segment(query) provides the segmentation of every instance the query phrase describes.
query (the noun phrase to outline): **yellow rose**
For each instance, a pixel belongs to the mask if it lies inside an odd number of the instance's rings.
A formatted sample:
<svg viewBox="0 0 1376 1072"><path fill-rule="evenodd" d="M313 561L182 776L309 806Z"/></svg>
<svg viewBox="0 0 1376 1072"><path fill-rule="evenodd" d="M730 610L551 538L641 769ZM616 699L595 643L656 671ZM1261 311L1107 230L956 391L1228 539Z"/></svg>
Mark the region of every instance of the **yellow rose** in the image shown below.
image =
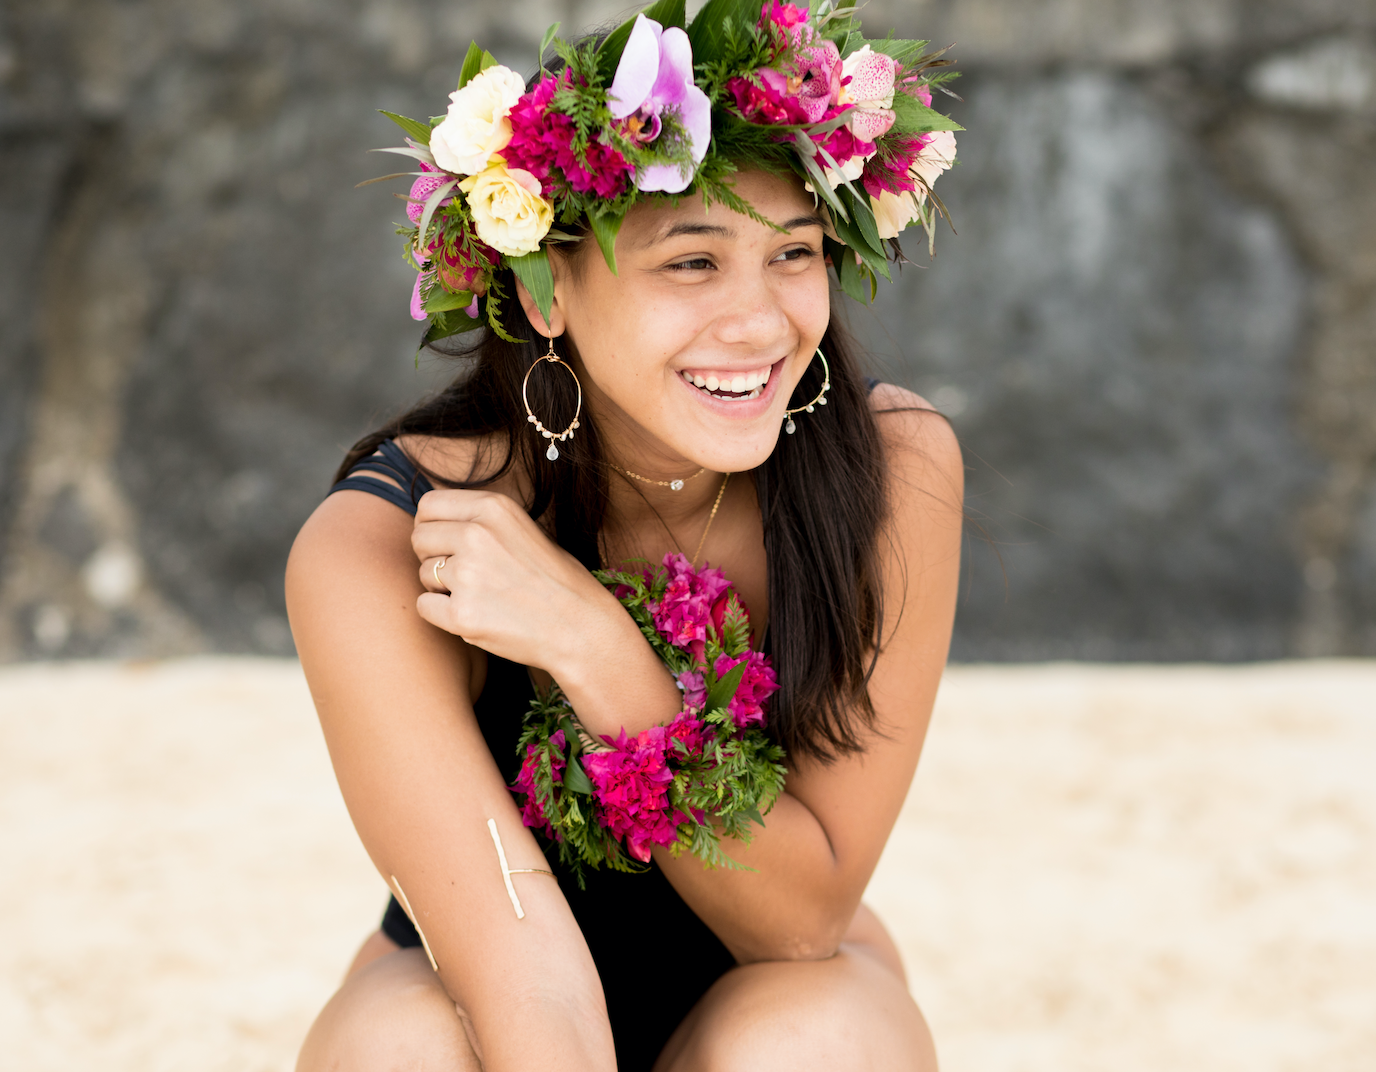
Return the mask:
<svg viewBox="0 0 1376 1072"><path fill-rule="evenodd" d="M458 188L464 193L479 239L505 256L520 256L535 252L552 225L553 209L550 202L541 197L541 183L530 173L522 169L509 169L499 160L486 169L462 181Z"/></svg>

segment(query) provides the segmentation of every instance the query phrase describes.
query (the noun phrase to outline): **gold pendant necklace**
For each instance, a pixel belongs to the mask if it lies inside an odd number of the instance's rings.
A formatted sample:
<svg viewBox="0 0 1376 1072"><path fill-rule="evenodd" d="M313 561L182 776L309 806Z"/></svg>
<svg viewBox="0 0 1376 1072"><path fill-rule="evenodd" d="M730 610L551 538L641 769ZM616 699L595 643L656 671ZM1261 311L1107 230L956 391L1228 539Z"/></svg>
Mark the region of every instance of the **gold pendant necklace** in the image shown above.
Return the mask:
<svg viewBox="0 0 1376 1072"><path fill-rule="evenodd" d="M612 463L608 463L613 470L631 479L651 485L667 487L674 491L682 490L686 482L695 478L706 472L706 467L701 468L696 472L687 477L665 481L648 478L624 469Z"/></svg>
<svg viewBox="0 0 1376 1072"><path fill-rule="evenodd" d="M690 563L695 568L709 531L716 516L731 474L726 472L715 500L706 525Z"/></svg>

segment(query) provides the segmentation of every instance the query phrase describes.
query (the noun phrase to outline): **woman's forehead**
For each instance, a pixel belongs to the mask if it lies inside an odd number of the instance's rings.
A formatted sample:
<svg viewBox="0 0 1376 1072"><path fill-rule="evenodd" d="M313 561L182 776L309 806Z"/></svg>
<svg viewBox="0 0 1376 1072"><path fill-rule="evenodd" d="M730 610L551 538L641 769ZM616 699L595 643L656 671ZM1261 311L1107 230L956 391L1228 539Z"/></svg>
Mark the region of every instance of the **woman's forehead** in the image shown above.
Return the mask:
<svg viewBox="0 0 1376 1072"><path fill-rule="evenodd" d="M639 203L626 215L621 232L621 237L634 247L648 247L681 235L701 235L721 238L754 237L771 229L717 201L706 205L700 196L679 198L677 206L666 197ZM740 172L733 180L735 191L759 214L789 230L808 225L826 226L825 217L797 179L753 170Z"/></svg>

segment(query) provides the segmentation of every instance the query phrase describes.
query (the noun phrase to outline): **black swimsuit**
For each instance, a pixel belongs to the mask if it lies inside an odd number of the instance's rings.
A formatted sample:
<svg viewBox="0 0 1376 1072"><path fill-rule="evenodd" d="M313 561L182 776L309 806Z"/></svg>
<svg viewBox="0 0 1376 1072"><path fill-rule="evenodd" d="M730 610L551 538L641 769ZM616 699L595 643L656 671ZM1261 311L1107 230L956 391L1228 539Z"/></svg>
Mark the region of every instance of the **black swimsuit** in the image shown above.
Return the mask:
<svg viewBox="0 0 1376 1072"><path fill-rule="evenodd" d="M585 890L557 864L557 854L548 853L552 869L589 946L603 985L620 1072L648 1072L672 1033L707 989L736 963L726 947L681 898L655 864L643 875L587 869ZM526 667L490 654L484 688L474 706L477 722L503 777L510 783L520 767L517 746L523 716L534 693ZM390 439L373 455L360 461L332 490L355 489L379 496L415 516L419 499L433 487ZM416 930L393 897L384 914L382 930L402 948L421 945ZM361 471L389 477L402 486L361 475Z"/></svg>

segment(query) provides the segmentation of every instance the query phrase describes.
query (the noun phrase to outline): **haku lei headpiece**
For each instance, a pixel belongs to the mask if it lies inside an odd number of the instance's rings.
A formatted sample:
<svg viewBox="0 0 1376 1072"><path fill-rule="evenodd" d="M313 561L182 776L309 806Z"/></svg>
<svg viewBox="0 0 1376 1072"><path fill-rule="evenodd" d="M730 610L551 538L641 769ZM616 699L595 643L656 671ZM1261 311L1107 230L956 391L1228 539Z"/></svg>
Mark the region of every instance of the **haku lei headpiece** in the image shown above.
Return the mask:
<svg viewBox="0 0 1376 1072"><path fill-rule="evenodd" d="M825 242L843 290L862 302L873 299L879 277L890 278L889 262L903 260L897 237L910 223L920 223L933 250L937 216L949 216L931 186L954 161L957 124L932 108L932 92L954 77L941 50L928 52L926 41L863 38L853 7L836 8L822 0L811 9L772 0L709 0L687 26L684 0L659 0L603 38L568 43L551 27L541 45L542 58L552 43L563 69L540 72L532 86L475 44L470 46L446 115L421 122L385 111L408 135L406 147L387 149L419 161L415 179L407 200L406 256L418 272L410 309L416 320L429 320L425 343L487 324L505 339L499 269L510 266L547 318L554 298L547 246L592 235L615 273L615 238L628 209L643 197L700 195L773 227L735 193L730 178L741 160L772 171L796 173L829 209L833 231Z"/></svg>

